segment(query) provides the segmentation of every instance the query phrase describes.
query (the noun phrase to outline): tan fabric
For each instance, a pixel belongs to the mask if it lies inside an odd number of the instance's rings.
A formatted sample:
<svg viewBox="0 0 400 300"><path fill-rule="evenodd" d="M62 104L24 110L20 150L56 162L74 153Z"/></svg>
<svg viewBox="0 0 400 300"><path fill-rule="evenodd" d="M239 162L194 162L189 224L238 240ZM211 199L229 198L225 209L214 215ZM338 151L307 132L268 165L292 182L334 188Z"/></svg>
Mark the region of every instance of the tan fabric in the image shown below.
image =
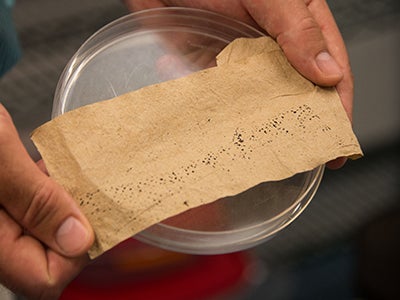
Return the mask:
<svg viewBox="0 0 400 300"><path fill-rule="evenodd" d="M264 37L256 39L237 39L219 54L217 67L204 70L179 79L154 85L105 101L79 108L54 119L35 130L31 137L42 155L51 176L60 183L72 194L91 223L96 233L96 241L90 252L91 257L95 257L127 238L156 223L191 208L239 193L262 182L280 180L311 169L340 156L359 157L362 153L335 88L319 88L301 76L288 62L278 45L271 38Z"/></svg>

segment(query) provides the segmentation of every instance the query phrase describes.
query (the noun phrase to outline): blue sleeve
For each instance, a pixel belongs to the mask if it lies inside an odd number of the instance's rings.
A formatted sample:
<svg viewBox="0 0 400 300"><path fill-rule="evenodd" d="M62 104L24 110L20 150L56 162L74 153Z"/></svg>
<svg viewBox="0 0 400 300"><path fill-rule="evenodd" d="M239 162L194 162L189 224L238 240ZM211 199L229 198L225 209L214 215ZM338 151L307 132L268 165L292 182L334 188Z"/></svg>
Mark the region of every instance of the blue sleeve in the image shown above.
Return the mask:
<svg viewBox="0 0 400 300"><path fill-rule="evenodd" d="M16 32L13 22L12 17L12 12L13 0L0 0L0 76L4 74L8 70L17 62L21 54Z"/></svg>

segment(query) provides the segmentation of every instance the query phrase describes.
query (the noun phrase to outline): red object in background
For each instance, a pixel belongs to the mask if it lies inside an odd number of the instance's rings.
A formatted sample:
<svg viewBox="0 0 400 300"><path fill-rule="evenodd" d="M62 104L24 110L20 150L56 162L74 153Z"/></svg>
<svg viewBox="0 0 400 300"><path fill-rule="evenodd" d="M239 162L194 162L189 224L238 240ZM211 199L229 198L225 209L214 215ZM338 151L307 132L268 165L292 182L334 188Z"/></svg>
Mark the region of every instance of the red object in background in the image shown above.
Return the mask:
<svg viewBox="0 0 400 300"><path fill-rule="evenodd" d="M82 272L64 291L61 300L67 300L94 299L98 300L107 299L132 299L139 300L143 299L150 300L156 299L171 300L192 300L214 298L232 292L244 285L244 279L250 257L244 252L220 255L190 255L168 251L141 243L131 238L97 259Z"/></svg>

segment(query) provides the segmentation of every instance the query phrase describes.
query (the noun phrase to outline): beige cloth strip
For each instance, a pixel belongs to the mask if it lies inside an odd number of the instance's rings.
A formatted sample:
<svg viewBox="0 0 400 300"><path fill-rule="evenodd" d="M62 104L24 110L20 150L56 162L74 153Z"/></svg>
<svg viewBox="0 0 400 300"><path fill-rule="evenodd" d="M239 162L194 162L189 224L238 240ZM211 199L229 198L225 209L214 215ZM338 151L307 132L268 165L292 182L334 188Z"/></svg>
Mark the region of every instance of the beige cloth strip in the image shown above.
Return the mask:
<svg viewBox="0 0 400 300"><path fill-rule="evenodd" d="M358 157L363 154L335 89L318 87L300 75L288 62L278 45L271 38L264 37L255 39L238 39L226 47L218 56L218 66L195 73L182 78L146 87L115 98L79 108L56 118L35 130L32 137L45 162L50 175L71 193L94 228L96 239L89 256L95 257L127 238L158 222L189 209L230 195L234 195L265 181L281 180L314 168L338 157Z"/></svg>

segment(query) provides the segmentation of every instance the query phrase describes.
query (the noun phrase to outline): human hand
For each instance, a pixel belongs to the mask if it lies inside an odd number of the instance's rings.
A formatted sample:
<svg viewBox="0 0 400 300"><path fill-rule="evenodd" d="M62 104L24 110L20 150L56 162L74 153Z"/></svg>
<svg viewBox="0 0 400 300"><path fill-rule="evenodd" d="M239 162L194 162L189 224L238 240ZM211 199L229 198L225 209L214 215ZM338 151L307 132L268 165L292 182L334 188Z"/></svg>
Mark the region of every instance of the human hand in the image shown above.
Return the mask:
<svg viewBox="0 0 400 300"><path fill-rule="evenodd" d="M40 162L37 166L31 159L22 144L10 116L0 103L0 246L0 282L13 291L32 299L56 299L68 283L83 267L89 259L86 253L93 242L94 238L93 232L89 224L69 194L44 173L44 164Z"/></svg>
<svg viewBox="0 0 400 300"><path fill-rule="evenodd" d="M194 1L188 0L123 0L128 8L133 11L166 6L178 6L205 9L231 17L259 28L265 31L276 40L281 47L291 64L304 76L316 84L323 86L335 86L350 120L352 120L353 86L353 78L346 49L342 38L335 21L325 0L198 0ZM326 164L333 169L340 168L345 162L345 158L340 158Z"/></svg>

